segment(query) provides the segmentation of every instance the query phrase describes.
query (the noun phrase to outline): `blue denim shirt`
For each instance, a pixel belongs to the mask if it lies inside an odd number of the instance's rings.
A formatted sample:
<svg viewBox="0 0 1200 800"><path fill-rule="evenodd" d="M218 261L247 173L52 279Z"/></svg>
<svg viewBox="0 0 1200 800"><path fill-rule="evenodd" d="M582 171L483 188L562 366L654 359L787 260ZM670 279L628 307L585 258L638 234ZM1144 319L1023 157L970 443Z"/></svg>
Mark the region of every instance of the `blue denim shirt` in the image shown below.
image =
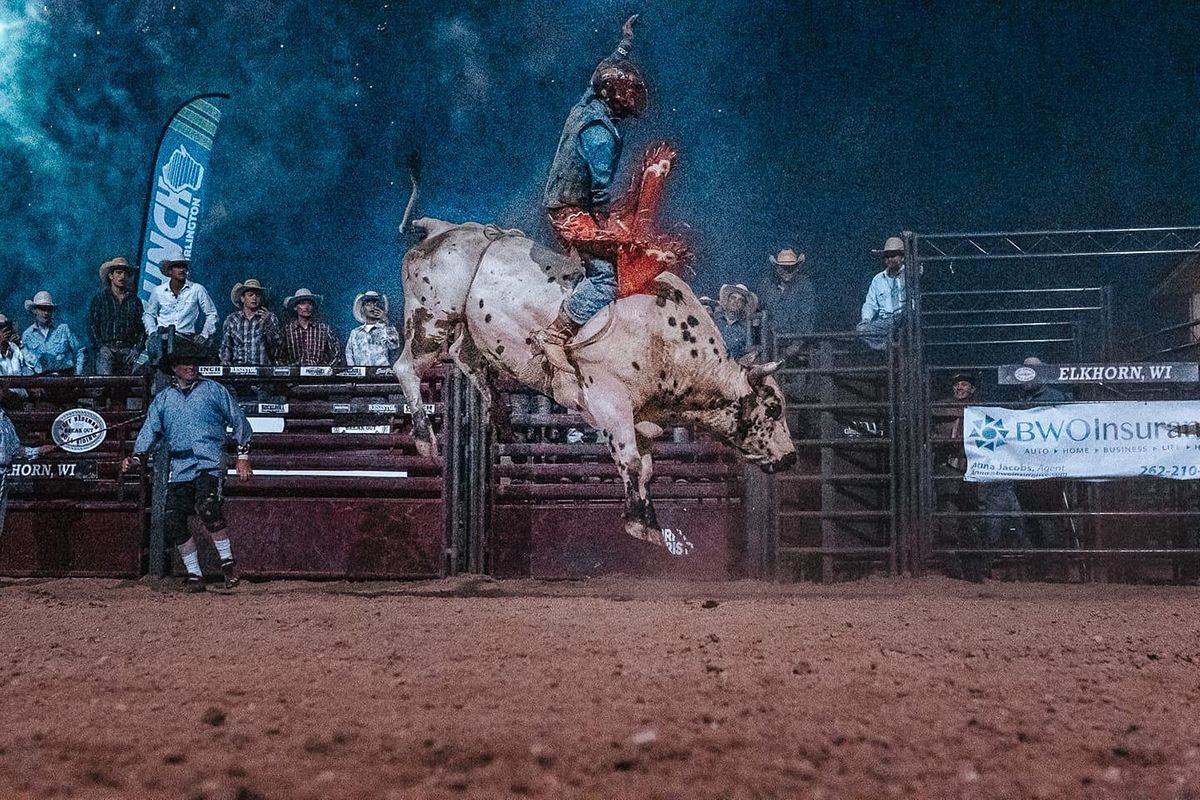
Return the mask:
<svg viewBox="0 0 1200 800"><path fill-rule="evenodd" d="M870 284L861 312L861 320L866 323L876 319L885 319L904 312L906 305L906 278L904 267L894 276L890 275L884 270L875 275Z"/></svg>
<svg viewBox="0 0 1200 800"><path fill-rule="evenodd" d="M611 200L611 187L622 148L622 140L607 106L589 89L569 113L561 135L544 192L544 205L551 210L563 207L575 207L589 209L604 209Z"/></svg>
<svg viewBox="0 0 1200 800"><path fill-rule="evenodd" d="M22 335L22 346L27 364L33 374L41 374L54 371L73 369L78 376L84 373L85 349L80 342L65 323L60 323L48 332L41 328L35 323L27 328Z"/></svg>
<svg viewBox="0 0 1200 800"><path fill-rule="evenodd" d="M22 458L29 460L35 459L39 454L36 448L22 446L14 427L4 411L0 409L0 474L2 474L15 459Z"/></svg>
<svg viewBox="0 0 1200 800"><path fill-rule="evenodd" d="M729 320L724 311L718 309L714 318L718 329L724 341L727 353L730 358L735 359L742 357L747 351L749 327L746 321L739 317Z"/></svg>
<svg viewBox="0 0 1200 800"><path fill-rule="evenodd" d="M221 383L201 378L185 392L173 384L159 392L150 405L145 423L138 435L133 452L138 455L147 453L160 439L165 437L170 463L169 483L192 481L200 472L223 475L225 470L224 449L227 437L226 427L232 428L232 438L242 447L248 446L251 436L251 428L244 414L230 393Z"/></svg>

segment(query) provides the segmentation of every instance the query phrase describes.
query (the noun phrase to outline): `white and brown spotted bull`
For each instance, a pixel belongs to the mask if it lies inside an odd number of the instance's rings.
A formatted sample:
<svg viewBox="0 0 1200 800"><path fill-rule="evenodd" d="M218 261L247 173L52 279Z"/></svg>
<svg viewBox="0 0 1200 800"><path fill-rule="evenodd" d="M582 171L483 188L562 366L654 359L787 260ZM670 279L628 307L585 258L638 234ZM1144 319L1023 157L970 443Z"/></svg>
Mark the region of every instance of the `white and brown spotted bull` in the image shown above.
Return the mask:
<svg viewBox="0 0 1200 800"><path fill-rule="evenodd" d="M566 294L582 274L581 263L535 243L519 233L473 223L456 224L423 217L413 224L426 234L402 259L405 302L404 346L394 368L409 403L420 410L420 376L447 350L488 401L494 396L485 374L488 365L580 413L590 425L605 432L626 491L626 532L659 545L665 544L647 488L653 473L650 442L667 425L695 423L768 472L792 466L797 459L784 414L782 391L772 376L779 363L745 367L730 358L715 324L687 284L668 272L659 276L655 295L635 295L618 300L587 323L567 349L578 369L575 375L553 370L532 347L533 335L553 318ZM419 449L427 454L437 451L423 410L413 418Z"/></svg>

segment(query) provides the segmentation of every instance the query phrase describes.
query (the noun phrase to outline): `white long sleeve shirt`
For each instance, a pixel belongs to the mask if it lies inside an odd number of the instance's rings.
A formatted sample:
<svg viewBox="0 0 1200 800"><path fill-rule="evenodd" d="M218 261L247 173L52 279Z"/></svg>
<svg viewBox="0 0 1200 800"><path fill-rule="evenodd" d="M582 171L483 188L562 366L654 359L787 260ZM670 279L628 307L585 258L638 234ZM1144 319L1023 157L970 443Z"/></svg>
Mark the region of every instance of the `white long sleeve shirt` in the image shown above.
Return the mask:
<svg viewBox="0 0 1200 800"><path fill-rule="evenodd" d="M218 323L217 310L207 291L202 285L186 281L178 296L171 291L169 281L161 284L153 289L146 304L142 319L147 335L154 335L160 327L175 326L177 332L188 335L199 334L209 339L215 334Z"/></svg>

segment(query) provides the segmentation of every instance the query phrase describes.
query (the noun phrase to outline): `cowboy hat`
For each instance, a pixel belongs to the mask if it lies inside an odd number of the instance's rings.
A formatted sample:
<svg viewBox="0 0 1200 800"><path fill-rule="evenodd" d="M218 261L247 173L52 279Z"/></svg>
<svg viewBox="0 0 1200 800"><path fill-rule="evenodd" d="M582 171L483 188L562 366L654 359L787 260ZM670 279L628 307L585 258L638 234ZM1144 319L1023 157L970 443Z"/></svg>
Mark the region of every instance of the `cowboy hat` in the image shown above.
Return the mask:
<svg viewBox="0 0 1200 800"><path fill-rule="evenodd" d="M166 277L170 277L170 271L173 266L180 265L190 268L190 259L182 257L176 258L170 258L162 260L159 265L160 272Z"/></svg>
<svg viewBox="0 0 1200 800"><path fill-rule="evenodd" d="M966 382L974 386L978 386L978 381L977 377L974 373L966 372L959 372L952 375L950 382L951 385L961 382Z"/></svg>
<svg viewBox="0 0 1200 800"><path fill-rule="evenodd" d="M323 296L315 294L307 288L298 288L293 296L285 298L284 305L286 308L291 309L296 304L302 301L309 301L313 303L319 303L323 302Z"/></svg>
<svg viewBox="0 0 1200 800"><path fill-rule="evenodd" d="M903 253L905 249L904 242L900 237L893 236L886 239L882 249L871 251L875 254L883 255L897 253Z"/></svg>
<svg viewBox="0 0 1200 800"><path fill-rule="evenodd" d="M124 269L131 274L137 271L124 257L118 256L107 261L102 264L99 269L99 275L102 283L107 282L109 276L111 272L119 268Z"/></svg>
<svg viewBox="0 0 1200 800"><path fill-rule="evenodd" d="M172 350L163 354L160 359L158 365L160 370L169 373L176 364L192 364L201 365L208 364L212 359L210 351L198 344L182 336L176 336Z"/></svg>
<svg viewBox="0 0 1200 800"><path fill-rule="evenodd" d="M266 295L266 290L257 279L249 278L244 282L237 283L233 286L230 297L232 304L237 307L241 306L244 293L251 290L258 291L261 295Z"/></svg>
<svg viewBox="0 0 1200 800"><path fill-rule="evenodd" d="M382 305L385 317L389 312L389 305L387 295L378 292L374 290L370 290L356 296L352 308L353 315L359 323L366 324L367 320L362 311L362 307L363 303L369 300L373 300Z"/></svg>
<svg viewBox="0 0 1200 800"><path fill-rule="evenodd" d="M776 266L793 267L798 266L805 262L805 255L797 252L790 248L781 249L777 254L769 257L770 262Z"/></svg>
<svg viewBox="0 0 1200 800"><path fill-rule="evenodd" d="M720 287L719 294L719 303L722 307L726 307L731 297L736 294L742 296L746 302L746 306L744 312L746 316L752 316L757 310L759 301L757 295L743 284L725 284Z"/></svg>
<svg viewBox="0 0 1200 800"><path fill-rule="evenodd" d="M31 310L35 308L42 307L56 308L57 305L48 291L43 290L36 293L31 300L24 300L24 306L26 310Z"/></svg>

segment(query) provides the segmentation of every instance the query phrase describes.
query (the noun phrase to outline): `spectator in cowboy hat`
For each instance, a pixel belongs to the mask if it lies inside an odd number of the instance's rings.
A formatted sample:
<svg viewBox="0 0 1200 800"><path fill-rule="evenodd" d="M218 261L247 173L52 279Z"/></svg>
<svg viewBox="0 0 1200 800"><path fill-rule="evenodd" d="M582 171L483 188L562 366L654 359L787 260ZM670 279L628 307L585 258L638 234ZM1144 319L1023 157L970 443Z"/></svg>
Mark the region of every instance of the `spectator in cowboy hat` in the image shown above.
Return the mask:
<svg viewBox="0 0 1200 800"><path fill-rule="evenodd" d="M101 289L91 300L88 316L88 332L97 375L132 375L138 355L144 346L145 332L142 320L144 308L133 287L133 276L136 271L123 256L104 261L99 270Z"/></svg>
<svg viewBox="0 0 1200 800"><path fill-rule="evenodd" d="M872 251L881 257L884 269L874 276L868 289L856 330L864 335L864 342L873 349L885 350L893 332L902 322L907 302L905 266L904 262L905 248L903 240L899 237L894 236L887 238L882 249Z"/></svg>
<svg viewBox="0 0 1200 800"><path fill-rule="evenodd" d="M234 366L271 366L282 353L283 336L278 317L264 306L265 289L257 279L249 278L245 281L235 284L231 291L231 303L238 309L225 317L219 353L221 364Z"/></svg>
<svg viewBox="0 0 1200 800"><path fill-rule="evenodd" d="M392 366L400 348L400 338L396 328L388 324L389 305L387 296L375 290L370 290L358 295L353 302L353 315L361 324L350 332L346 348L346 363L351 366Z"/></svg>
<svg viewBox="0 0 1200 800"><path fill-rule="evenodd" d="M768 258L773 267L759 284L757 294L762 310L766 312L768 324L776 336L800 335L812 333L814 326L815 304L816 299L813 284L805 268L806 256L790 248L784 248Z"/></svg>
<svg viewBox="0 0 1200 800"><path fill-rule="evenodd" d="M177 335L205 349L211 349L211 341L216 332L218 320L217 309L205 287L189 280L190 260L181 257L162 260L159 265L160 272L169 280L151 290L142 318L147 337L147 350L138 358L138 364L157 363L165 337L171 342Z"/></svg>
<svg viewBox="0 0 1200 800"><path fill-rule="evenodd" d="M757 312L759 302L758 297L743 284L725 284L720 287L718 307L714 316L715 321L725 343L726 349L730 358L737 359L745 355L748 349L750 332L750 321Z"/></svg>
<svg viewBox="0 0 1200 800"><path fill-rule="evenodd" d="M50 374L73 375L83 374L86 352L83 346L65 323L54 324L54 315L57 307L49 291L41 290L24 303L26 310L32 312L36 320L23 332L22 339L26 361L32 374L39 375Z"/></svg>
<svg viewBox="0 0 1200 800"><path fill-rule="evenodd" d="M334 366L340 362L342 354L338 338L330 325L316 319L317 308L323 301L323 297L306 288L298 288L294 294L284 300L284 306L295 314L295 319L284 328L283 362L293 366Z"/></svg>

